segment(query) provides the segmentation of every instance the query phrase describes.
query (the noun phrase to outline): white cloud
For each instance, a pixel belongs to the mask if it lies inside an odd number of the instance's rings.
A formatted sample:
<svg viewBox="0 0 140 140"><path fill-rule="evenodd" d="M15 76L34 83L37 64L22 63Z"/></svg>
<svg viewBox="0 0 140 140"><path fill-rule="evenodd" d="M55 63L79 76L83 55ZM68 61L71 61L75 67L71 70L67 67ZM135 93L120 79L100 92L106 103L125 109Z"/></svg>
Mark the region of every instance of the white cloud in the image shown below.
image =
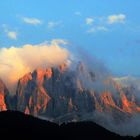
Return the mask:
<svg viewBox="0 0 140 140"><path fill-rule="evenodd" d="M95 26L97 27L93 27L88 30L87 29L87 33L93 33L99 31L107 32L108 30L109 29L103 26Z"/></svg>
<svg viewBox="0 0 140 140"><path fill-rule="evenodd" d="M15 87L17 82L19 78L25 75L26 73L31 72L35 69L39 67L45 67L55 66L63 63L68 61L69 56L69 52L67 49L63 48L62 49L62 45L66 45L68 43L64 40L53 40L50 42L44 43L37 45L30 45L30 44L19 47L15 47L15 46L8 48L1 48L0 51L0 76L2 79L7 85L10 90L13 90L13 87Z"/></svg>
<svg viewBox="0 0 140 140"><path fill-rule="evenodd" d="M86 18L85 22L86 22L87 25L92 25L94 21L94 19L92 18Z"/></svg>
<svg viewBox="0 0 140 140"><path fill-rule="evenodd" d="M103 31L107 32L108 30L106 27L102 26L98 26L97 29L99 31Z"/></svg>
<svg viewBox="0 0 140 140"><path fill-rule="evenodd" d="M81 12L77 11L74 13L76 16L81 16Z"/></svg>
<svg viewBox="0 0 140 140"><path fill-rule="evenodd" d="M16 40L17 38L17 32L12 31L8 31L10 32L7 32L7 36L11 39Z"/></svg>
<svg viewBox="0 0 140 140"><path fill-rule="evenodd" d="M2 25L4 29L4 31L6 34L8 38L15 40L17 39L17 32L16 31L12 31L8 29L9 27L5 24Z"/></svg>
<svg viewBox="0 0 140 140"><path fill-rule="evenodd" d="M51 29L52 29L62 24L62 21L49 21L48 24L48 28Z"/></svg>
<svg viewBox="0 0 140 140"><path fill-rule="evenodd" d="M41 20L36 18L22 17L23 22L28 23L26 24L37 25L42 24L42 21Z"/></svg>
<svg viewBox="0 0 140 140"><path fill-rule="evenodd" d="M87 33L91 33L96 32L96 29L93 27L91 28L88 30L87 29Z"/></svg>
<svg viewBox="0 0 140 140"><path fill-rule="evenodd" d="M108 22L109 24L120 23L125 23L126 15L122 14L117 14L119 15L112 15L108 16Z"/></svg>

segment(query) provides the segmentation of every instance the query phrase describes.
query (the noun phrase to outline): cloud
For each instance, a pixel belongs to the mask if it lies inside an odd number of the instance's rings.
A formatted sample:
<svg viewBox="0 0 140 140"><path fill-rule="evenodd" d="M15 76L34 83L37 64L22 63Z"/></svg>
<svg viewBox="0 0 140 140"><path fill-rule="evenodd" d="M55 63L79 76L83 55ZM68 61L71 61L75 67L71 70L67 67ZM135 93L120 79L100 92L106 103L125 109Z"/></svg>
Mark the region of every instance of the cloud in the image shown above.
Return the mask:
<svg viewBox="0 0 140 140"><path fill-rule="evenodd" d="M48 24L48 28L51 29L52 29L62 24L62 21L49 21Z"/></svg>
<svg viewBox="0 0 140 140"><path fill-rule="evenodd" d="M92 25L94 21L94 19L92 18L86 18L85 22L86 22L87 25Z"/></svg>
<svg viewBox="0 0 140 140"><path fill-rule="evenodd" d="M93 33L99 31L107 32L108 30L109 29L103 26L95 26L97 27L93 27L88 30L87 29L87 33Z"/></svg>
<svg viewBox="0 0 140 140"><path fill-rule="evenodd" d="M98 26L97 29L99 31L105 31L105 32L109 30L105 27L103 26Z"/></svg>
<svg viewBox="0 0 140 140"><path fill-rule="evenodd" d="M34 25L38 25L42 24L42 21L41 20L36 18L22 17L23 22L27 23L28 24Z"/></svg>
<svg viewBox="0 0 140 140"><path fill-rule="evenodd" d="M7 36L11 39L16 40L17 38L17 32L12 31L8 31L10 32L7 32Z"/></svg>
<svg viewBox="0 0 140 140"><path fill-rule="evenodd" d="M39 67L48 67L58 65L63 63L67 61L70 53L69 52L67 49L61 47L62 45L66 45L67 43L66 41L62 40L52 40L51 42L47 42L37 45L29 45L31 44L20 46L22 47L15 47L15 46L8 48L1 48L0 51L0 77L6 84L10 90L10 91L14 92L18 79L25 75L26 73L31 72L35 69Z"/></svg>
<svg viewBox="0 0 140 140"><path fill-rule="evenodd" d="M5 24L3 24L2 27L4 28L4 32L5 32L8 38L15 40L17 39L17 32L16 31L12 31L8 29L9 27Z"/></svg>
<svg viewBox="0 0 140 140"><path fill-rule="evenodd" d="M122 14L117 14L119 15L112 15L108 16L108 22L109 24L120 23L125 23L126 15Z"/></svg>
<svg viewBox="0 0 140 140"><path fill-rule="evenodd" d="M74 13L76 16L81 16L82 15L81 12L77 11Z"/></svg>

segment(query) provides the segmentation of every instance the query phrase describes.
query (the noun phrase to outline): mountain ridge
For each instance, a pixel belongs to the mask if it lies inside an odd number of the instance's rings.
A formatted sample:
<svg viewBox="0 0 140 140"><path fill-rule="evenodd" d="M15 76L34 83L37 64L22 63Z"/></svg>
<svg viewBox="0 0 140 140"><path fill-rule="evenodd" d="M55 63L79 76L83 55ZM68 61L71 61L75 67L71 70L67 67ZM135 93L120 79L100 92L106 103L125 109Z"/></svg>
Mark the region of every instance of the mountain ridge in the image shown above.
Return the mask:
<svg viewBox="0 0 140 140"><path fill-rule="evenodd" d="M31 116L23 114L23 113L15 111L3 111L5 112L0 112L0 126L1 136L4 136L5 139L8 135L11 135L11 138L18 138L22 136L22 138L27 138L27 137L31 139L46 138L56 138L67 139L65 138L76 139L78 138L83 139L95 139L99 138L110 139L120 139L124 140L127 139L131 139L134 137L122 137L109 131L102 127L92 122L82 122L63 124L59 125L51 122L44 121L40 119L35 118ZM135 138L136 139L139 137Z"/></svg>
<svg viewBox="0 0 140 140"><path fill-rule="evenodd" d="M7 92L0 95L6 95L2 98L2 104L5 103L5 108L0 104L3 111L6 110L15 110L41 118L59 123L79 121L88 120L96 122L106 128L115 132L114 127L118 128L118 123L119 125L131 122L135 114L139 114L140 110L139 103L135 92L135 88L129 87L125 88L115 81L114 81L112 77L108 76L103 77L101 72L96 73L87 68L83 63L79 63L75 69L71 69L65 64L56 67L44 68L38 68L32 72L28 73L19 79L16 94L14 97L10 97L9 93L3 83L1 81L1 87L0 91L7 91ZM124 134L124 130L118 133L122 135L132 134L130 132ZM134 135L138 135L139 131ZM97 119L100 117L101 120Z"/></svg>

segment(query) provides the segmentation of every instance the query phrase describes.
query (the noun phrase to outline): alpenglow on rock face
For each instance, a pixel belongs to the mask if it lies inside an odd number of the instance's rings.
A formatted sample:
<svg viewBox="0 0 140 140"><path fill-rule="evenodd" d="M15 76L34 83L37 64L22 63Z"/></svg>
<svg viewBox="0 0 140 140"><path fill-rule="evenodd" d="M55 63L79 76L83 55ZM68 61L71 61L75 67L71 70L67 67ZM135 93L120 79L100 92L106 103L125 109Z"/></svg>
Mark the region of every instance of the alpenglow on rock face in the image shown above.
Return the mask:
<svg viewBox="0 0 140 140"><path fill-rule="evenodd" d="M26 74L26 75L19 79L16 93L15 97L10 97L7 89L4 84L0 80L0 112L9 109L16 110L44 119L59 123L74 121L79 121L90 120L100 124L107 128L120 134L125 135L129 134L132 135L136 135L140 133L140 129L137 130L135 134L131 133L130 132L132 128L126 130L127 126L123 128L121 124L126 124L131 122L136 114L140 115L140 99L138 96L138 90L131 86L125 87L111 77L107 74L103 74L102 72L89 69L86 65L80 62L71 69L67 64L63 64L59 66L55 67L46 68L39 68L35 70L31 73Z"/></svg>
<svg viewBox="0 0 140 140"><path fill-rule="evenodd" d="M77 112L92 112L94 109L94 101L92 96L90 92L85 90L82 86L82 84L75 71L69 71L66 65L64 64L60 66L59 67L46 69L41 69L41 68L36 70L32 73L29 73L19 80L16 97L17 95L17 109L28 114L31 114L37 116L48 117L54 119L64 116L70 113Z"/></svg>
<svg viewBox="0 0 140 140"><path fill-rule="evenodd" d="M88 69L85 64L79 63L74 68L70 69L66 64L56 67L49 68L45 69L41 68L36 69L34 72L26 74L23 78L20 79L17 88L16 99L17 97L17 110L18 110L31 115L58 123L89 120L94 121L99 124L113 131L123 135L129 134L133 136L132 127L128 130L126 124L130 124L136 114L140 114L140 107L139 99L137 96L137 90L132 86L125 87L121 85L121 83L117 82L111 77L107 74L101 73L100 71L96 71ZM140 131L139 129L134 135L138 134Z"/></svg>
<svg viewBox="0 0 140 140"><path fill-rule="evenodd" d="M7 110L6 99L9 94L9 93L6 87L1 79L0 80L0 111L6 111Z"/></svg>

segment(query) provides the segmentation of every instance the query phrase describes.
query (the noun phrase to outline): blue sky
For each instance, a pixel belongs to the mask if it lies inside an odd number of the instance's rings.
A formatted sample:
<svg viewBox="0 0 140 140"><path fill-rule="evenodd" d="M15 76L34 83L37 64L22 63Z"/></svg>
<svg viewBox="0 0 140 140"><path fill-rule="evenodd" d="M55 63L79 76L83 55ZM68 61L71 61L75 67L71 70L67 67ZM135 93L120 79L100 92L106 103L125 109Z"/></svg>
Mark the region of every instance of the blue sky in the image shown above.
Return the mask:
<svg viewBox="0 0 140 140"><path fill-rule="evenodd" d="M91 55L95 56L106 64L109 69L116 75L135 75L140 76L140 15L139 17L140 10L140 0L124 0L126 1L118 0L69 0L71 1L65 0L0 0L0 47L20 46L24 44L38 44L43 42L47 40L55 39L56 38L69 40L73 45L78 47L83 48L88 51Z"/></svg>

